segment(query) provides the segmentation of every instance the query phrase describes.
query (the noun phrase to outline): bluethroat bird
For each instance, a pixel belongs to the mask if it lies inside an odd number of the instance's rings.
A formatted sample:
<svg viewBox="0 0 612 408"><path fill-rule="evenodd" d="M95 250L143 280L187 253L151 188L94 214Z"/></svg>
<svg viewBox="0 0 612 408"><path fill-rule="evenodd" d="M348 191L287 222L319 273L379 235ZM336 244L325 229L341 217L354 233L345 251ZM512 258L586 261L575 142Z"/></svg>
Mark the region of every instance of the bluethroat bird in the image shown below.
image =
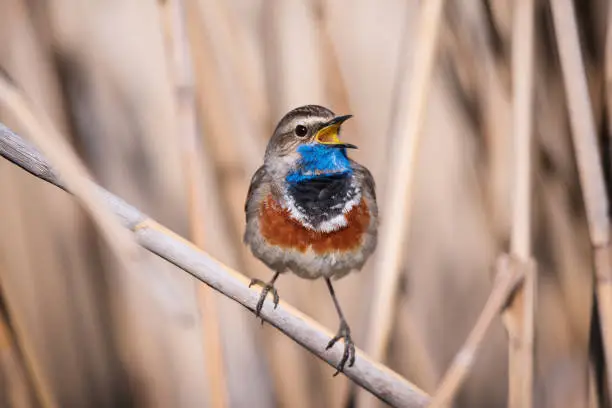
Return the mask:
<svg viewBox="0 0 612 408"><path fill-rule="evenodd" d="M280 300L274 284L281 273L290 271L302 278L311 279L324 278L339 316L340 327L335 337L330 340L326 349L331 348L340 338L344 340L344 353L334 376L343 370L347 362L351 367L355 360L355 348L351 333L334 292L331 280L341 278L353 270L359 270L375 249L377 241L378 214L374 179L367 169L348 157L346 150L357 146L341 142L338 136L342 125L351 115L337 116L327 108L315 105L307 105L295 109L286 114L278 124L267 146L263 164L253 175L245 204L246 226L244 241L250 248L253 254L275 272L269 283L254 278L250 285L259 284L262 289L256 309L258 318L268 292L272 294L275 308Z"/></svg>

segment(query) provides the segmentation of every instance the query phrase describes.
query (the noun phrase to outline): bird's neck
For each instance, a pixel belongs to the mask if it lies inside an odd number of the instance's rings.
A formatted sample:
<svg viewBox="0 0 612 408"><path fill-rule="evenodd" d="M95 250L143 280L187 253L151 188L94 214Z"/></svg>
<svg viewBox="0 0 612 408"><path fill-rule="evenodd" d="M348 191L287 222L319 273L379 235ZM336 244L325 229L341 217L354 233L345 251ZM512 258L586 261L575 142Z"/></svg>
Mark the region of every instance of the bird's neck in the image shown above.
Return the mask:
<svg viewBox="0 0 612 408"><path fill-rule="evenodd" d="M299 147L297 151L300 156L296 168L289 172L286 177L286 181L290 184L298 184L319 178L324 179L330 176L350 176L352 173L352 167L344 149L317 144L307 144Z"/></svg>
<svg viewBox="0 0 612 408"><path fill-rule="evenodd" d="M353 176L351 164L343 150L322 146L315 146L305 145L309 148L303 147L297 150L301 155L300 166L286 176L285 202L293 218L306 227L318 231L329 232L346 227L346 220L344 214L357 204L361 198L361 191Z"/></svg>

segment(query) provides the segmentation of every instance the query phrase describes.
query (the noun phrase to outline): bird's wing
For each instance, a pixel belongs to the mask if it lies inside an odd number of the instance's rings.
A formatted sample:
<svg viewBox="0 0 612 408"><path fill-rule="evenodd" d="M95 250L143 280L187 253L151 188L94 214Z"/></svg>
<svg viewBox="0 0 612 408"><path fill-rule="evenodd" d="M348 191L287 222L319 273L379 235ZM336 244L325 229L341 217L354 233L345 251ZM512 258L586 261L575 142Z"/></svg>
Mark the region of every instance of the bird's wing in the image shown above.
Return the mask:
<svg viewBox="0 0 612 408"><path fill-rule="evenodd" d="M378 217L378 205L376 201L376 183L374 180L374 178L368 169L355 161L351 160L351 166L357 178L360 182L363 193L369 208L375 218Z"/></svg>
<svg viewBox="0 0 612 408"><path fill-rule="evenodd" d="M266 171L264 166L261 166L254 174L251 180L244 207L247 223L254 210L259 210L259 204L257 194L260 189L267 183L268 175Z"/></svg>
<svg viewBox="0 0 612 408"><path fill-rule="evenodd" d="M374 199L376 199L376 195L375 188L376 188L375 181L372 175L368 169L364 166L356 162L351 159L351 167L355 173L356 177L360 180L362 185L366 192L368 194Z"/></svg>

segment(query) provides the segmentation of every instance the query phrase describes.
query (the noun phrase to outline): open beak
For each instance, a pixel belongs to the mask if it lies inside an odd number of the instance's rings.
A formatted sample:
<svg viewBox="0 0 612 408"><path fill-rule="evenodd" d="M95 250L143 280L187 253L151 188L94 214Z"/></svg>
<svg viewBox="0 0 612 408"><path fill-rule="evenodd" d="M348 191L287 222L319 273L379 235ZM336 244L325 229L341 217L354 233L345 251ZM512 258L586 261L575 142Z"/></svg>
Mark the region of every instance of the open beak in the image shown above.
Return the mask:
<svg viewBox="0 0 612 408"><path fill-rule="evenodd" d="M356 150L357 146L347 143L342 143L338 136L341 124L353 116L351 115L344 115L342 116L338 116L332 119L328 122L319 130L315 136L315 142L331 147L346 148L352 148Z"/></svg>

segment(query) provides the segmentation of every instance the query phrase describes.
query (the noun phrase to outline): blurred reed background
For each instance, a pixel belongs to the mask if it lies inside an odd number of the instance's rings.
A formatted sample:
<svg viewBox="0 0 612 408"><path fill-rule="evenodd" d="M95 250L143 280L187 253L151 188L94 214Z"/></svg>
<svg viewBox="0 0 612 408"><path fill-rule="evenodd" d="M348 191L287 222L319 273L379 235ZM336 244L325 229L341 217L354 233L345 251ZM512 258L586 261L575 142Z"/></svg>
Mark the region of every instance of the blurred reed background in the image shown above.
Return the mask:
<svg viewBox="0 0 612 408"><path fill-rule="evenodd" d="M302 104L321 104L340 114L354 114L344 127L344 139L361 147L352 155L373 171L382 210L394 188L390 161L406 118L407 85L415 63L421 2L414 0L172 0L160 1L1 0L0 5L0 67L52 122L78 153L97 182L195 243L218 259L252 277L267 279L272 275L242 244L243 205L251 175L262 161L265 145L277 121L289 110ZM74 198L0 159L0 406L13 407L348 407L355 391L345 377L331 378L332 369L266 324L263 329L251 313L150 254L144 268L126 274ZM499 253L508 252L512 219L513 157L512 53L515 0L446 1L441 22L437 51L411 191L410 222L399 279L393 282L392 327L383 362L431 394L473 327L492 288L494 263ZM603 361L594 316L592 252L571 137L566 95L549 1L535 1L534 21L532 250L538 272L533 396L535 407L604 407L594 396ZM602 149L606 176L610 173L609 146L610 76L607 36L609 2L604 0L575 1L578 28L596 128ZM455 402L456 407L503 407L508 399L508 341L501 318L496 319ZM363 270L338 282L336 289L359 347L365 348L378 277L373 258ZM286 275L277 285L282 298L329 328L337 327L337 318L324 284ZM27 137L23 124L0 103L0 120ZM395 222L382 212L383 229Z"/></svg>

